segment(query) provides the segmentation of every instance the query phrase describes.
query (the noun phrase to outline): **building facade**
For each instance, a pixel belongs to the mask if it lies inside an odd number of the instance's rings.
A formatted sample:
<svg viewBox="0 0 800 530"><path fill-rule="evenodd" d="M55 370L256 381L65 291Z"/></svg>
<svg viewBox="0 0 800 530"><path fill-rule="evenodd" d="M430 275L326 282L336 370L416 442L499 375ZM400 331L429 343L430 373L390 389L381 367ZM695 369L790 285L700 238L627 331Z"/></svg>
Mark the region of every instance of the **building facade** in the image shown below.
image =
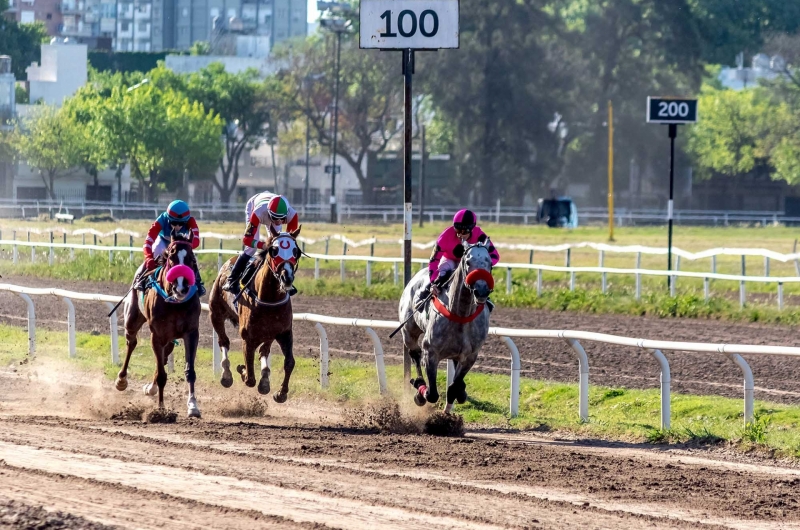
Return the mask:
<svg viewBox="0 0 800 530"><path fill-rule="evenodd" d="M63 27L62 8L62 0L9 0L9 9L3 14L9 18L15 20L20 23L25 23L42 22L45 26L49 36L60 36Z"/></svg>

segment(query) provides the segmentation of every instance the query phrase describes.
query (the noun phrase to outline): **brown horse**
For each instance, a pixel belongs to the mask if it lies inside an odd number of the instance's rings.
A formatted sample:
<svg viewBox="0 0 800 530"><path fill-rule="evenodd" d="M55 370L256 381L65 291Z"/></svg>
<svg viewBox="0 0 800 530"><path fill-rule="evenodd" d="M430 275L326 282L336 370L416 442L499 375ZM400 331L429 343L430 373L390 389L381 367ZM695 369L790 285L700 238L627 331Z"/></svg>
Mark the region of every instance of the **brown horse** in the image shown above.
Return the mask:
<svg viewBox="0 0 800 530"><path fill-rule="evenodd" d="M274 400L279 403L286 402L288 395L290 377L294 367L292 322L293 318L292 305L288 292L292 285L301 253L295 241L302 228L289 233L279 233L270 225L270 238L265 249L256 255L260 261L251 280L247 281L242 294L238 301L238 313L233 304L233 295L223 290L222 285L227 281L234 259L229 260L221 269L210 292L209 303L211 323L219 338L218 342L223 355L221 385L228 388L233 382L228 355L231 344L225 329L225 322L229 321L238 326L243 342L245 365L238 365L237 370L248 387L256 386L254 367L255 350L259 350L261 365L261 378L258 385L258 392L265 395L270 392L268 357L271 344L277 341L284 355L284 379L279 391L274 394Z"/></svg>
<svg viewBox="0 0 800 530"><path fill-rule="evenodd" d="M137 344L137 334L146 321L150 326L152 348L156 359L156 369L153 381L144 386L144 393L153 397L158 392L158 409L164 408L163 392L167 379L165 365L176 344L172 341L183 338L185 351L185 377L189 387L188 412L189 417L201 417L195 395L194 384L196 380L195 361L199 338L199 322L201 310L200 297L196 295L193 272L195 257L192 251L191 239L173 233L172 241L159 260L163 265L155 273L155 283L144 295L142 300L136 289L132 289L125 301L124 316L127 350L125 360L116 380L116 388L121 391L127 389L127 371L132 353Z"/></svg>

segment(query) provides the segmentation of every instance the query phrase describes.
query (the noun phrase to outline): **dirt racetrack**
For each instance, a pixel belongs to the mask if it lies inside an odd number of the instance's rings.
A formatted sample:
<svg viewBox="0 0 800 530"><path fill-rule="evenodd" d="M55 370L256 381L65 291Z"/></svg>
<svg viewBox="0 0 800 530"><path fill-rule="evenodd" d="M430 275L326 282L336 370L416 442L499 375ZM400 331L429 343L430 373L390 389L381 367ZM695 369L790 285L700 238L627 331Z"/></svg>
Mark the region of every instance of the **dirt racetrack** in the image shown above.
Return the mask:
<svg viewBox="0 0 800 530"><path fill-rule="evenodd" d="M653 339L799 346L800 341L795 328L698 319L665 319L504 308L499 306L491 318L493 325L508 327L582 330ZM723 355L667 352L672 374L673 391L742 397L742 376L738 368ZM584 343L589 359L591 384L647 388L658 387L659 366L650 355L640 350L594 343ZM771 356L748 356L756 384L755 398L787 403L800 403L800 359ZM577 379L577 362L566 344L555 340L520 340L515 340L521 353L523 376L574 383ZM294 310L328 315L397 320L395 302L336 298L302 297L302 293L293 299ZM332 357L372 358L371 344L365 333L355 328L326 326ZM78 330L108 333L107 309L103 303L75 302ZM35 297L37 325L59 330L66 329L66 306L54 297ZM477 370L509 373L509 353L500 338L492 337L488 341L476 365ZM27 315L24 302L18 296L0 291L0 321L24 327ZM318 337L311 324L299 322L295 328L295 348L298 355L318 355ZM120 284L70 281L57 281L58 287L78 291L123 294L128 287ZM387 330L378 330L389 362L401 362L402 350L398 339L389 340ZM21 285L42 286L42 281L27 277L4 277L3 282ZM201 344L211 346L211 328L204 313L201 332ZM234 356L241 349L238 341L233 344Z"/></svg>
<svg viewBox="0 0 800 530"><path fill-rule="evenodd" d="M224 419L221 414L225 403L244 398L240 390L215 388L204 394L204 419L188 420L181 416L175 424L150 424L132 420L108 420L112 412L153 405L133 390L122 394L88 376L81 376L62 366L39 366L36 371L13 374L0 372L0 528L225 528L231 530L262 528L343 528L354 530L441 528L476 529L511 528L571 529L576 528L800 528L800 505L795 494L800 480L800 469L743 457L682 448L658 449L623 444L585 443L521 434L473 431L460 438L442 438L421 434L382 432L354 418L368 417L376 409L336 410L336 405L291 399L285 405L268 404L265 417ZM169 384L168 405L182 411L183 390Z"/></svg>

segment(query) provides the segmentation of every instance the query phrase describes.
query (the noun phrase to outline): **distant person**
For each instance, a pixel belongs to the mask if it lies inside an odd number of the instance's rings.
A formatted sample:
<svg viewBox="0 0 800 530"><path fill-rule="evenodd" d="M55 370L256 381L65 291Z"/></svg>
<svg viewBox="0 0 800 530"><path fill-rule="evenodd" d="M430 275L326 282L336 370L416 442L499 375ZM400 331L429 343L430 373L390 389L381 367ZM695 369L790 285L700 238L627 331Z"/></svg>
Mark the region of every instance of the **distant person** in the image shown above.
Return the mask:
<svg viewBox="0 0 800 530"><path fill-rule="evenodd" d="M246 248L239 255L231 271L227 281L222 289L238 296L240 289L240 279L250 259L258 250L262 250L266 246L259 238L261 224L272 225L279 233L286 224L285 232L291 232L299 228L299 221L297 213L283 196L269 192L263 192L255 195L248 200L245 210L246 214L246 227L242 242ZM290 297L297 294L297 290L293 285L289 292Z"/></svg>
<svg viewBox="0 0 800 530"><path fill-rule="evenodd" d="M484 242L489 238L477 224L477 218L473 211L462 209L456 213L453 219L453 225L444 230L437 240L432 253L428 267L429 273L429 281L418 295L417 305L428 297L432 291L436 297L440 294L442 288L458 265L464 253L464 243L471 245ZM499 262L499 254L490 241L488 248L493 266ZM491 312L495 305L490 301L486 301Z"/></svg>
<svg viewBox="0 0 800 530"><path fill-rule="evenodd" d="M148 231L143 248L144 258L144 263L138 275L138 279L136 283L137 289L141 289L141 283L146 276L157 268L156 258L162 255L170 244L173 231L180 233L192 233L192 248L196 249L200 244L199 229L195 218L191 216L188 204L181 200L175 200L168 205L167 210L159 215ZM203 296L206 292L201 278L197 260L194 260L195 285L199 296Z"/></svg>

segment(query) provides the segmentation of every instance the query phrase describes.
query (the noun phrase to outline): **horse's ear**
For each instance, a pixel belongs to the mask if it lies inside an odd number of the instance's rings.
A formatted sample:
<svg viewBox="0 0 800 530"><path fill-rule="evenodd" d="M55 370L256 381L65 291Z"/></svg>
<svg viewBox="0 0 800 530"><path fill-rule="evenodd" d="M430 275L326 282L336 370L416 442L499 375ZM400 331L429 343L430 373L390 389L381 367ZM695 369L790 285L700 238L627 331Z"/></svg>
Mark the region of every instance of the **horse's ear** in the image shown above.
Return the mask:
<svg viewBox="0 0 800 530"><path fill-rule="evenodd" d="M290 233L291 237L295 239L298 237L301 231L302 227L302 225L299 225L298 228Z"/></svg>
<svg viewBox="0 0 800 530"><path fill-rule="evenodd" d="M271 224L269 224L269 229L270 233L273 238L279 235L279 233L275 227Z"/></svg>

